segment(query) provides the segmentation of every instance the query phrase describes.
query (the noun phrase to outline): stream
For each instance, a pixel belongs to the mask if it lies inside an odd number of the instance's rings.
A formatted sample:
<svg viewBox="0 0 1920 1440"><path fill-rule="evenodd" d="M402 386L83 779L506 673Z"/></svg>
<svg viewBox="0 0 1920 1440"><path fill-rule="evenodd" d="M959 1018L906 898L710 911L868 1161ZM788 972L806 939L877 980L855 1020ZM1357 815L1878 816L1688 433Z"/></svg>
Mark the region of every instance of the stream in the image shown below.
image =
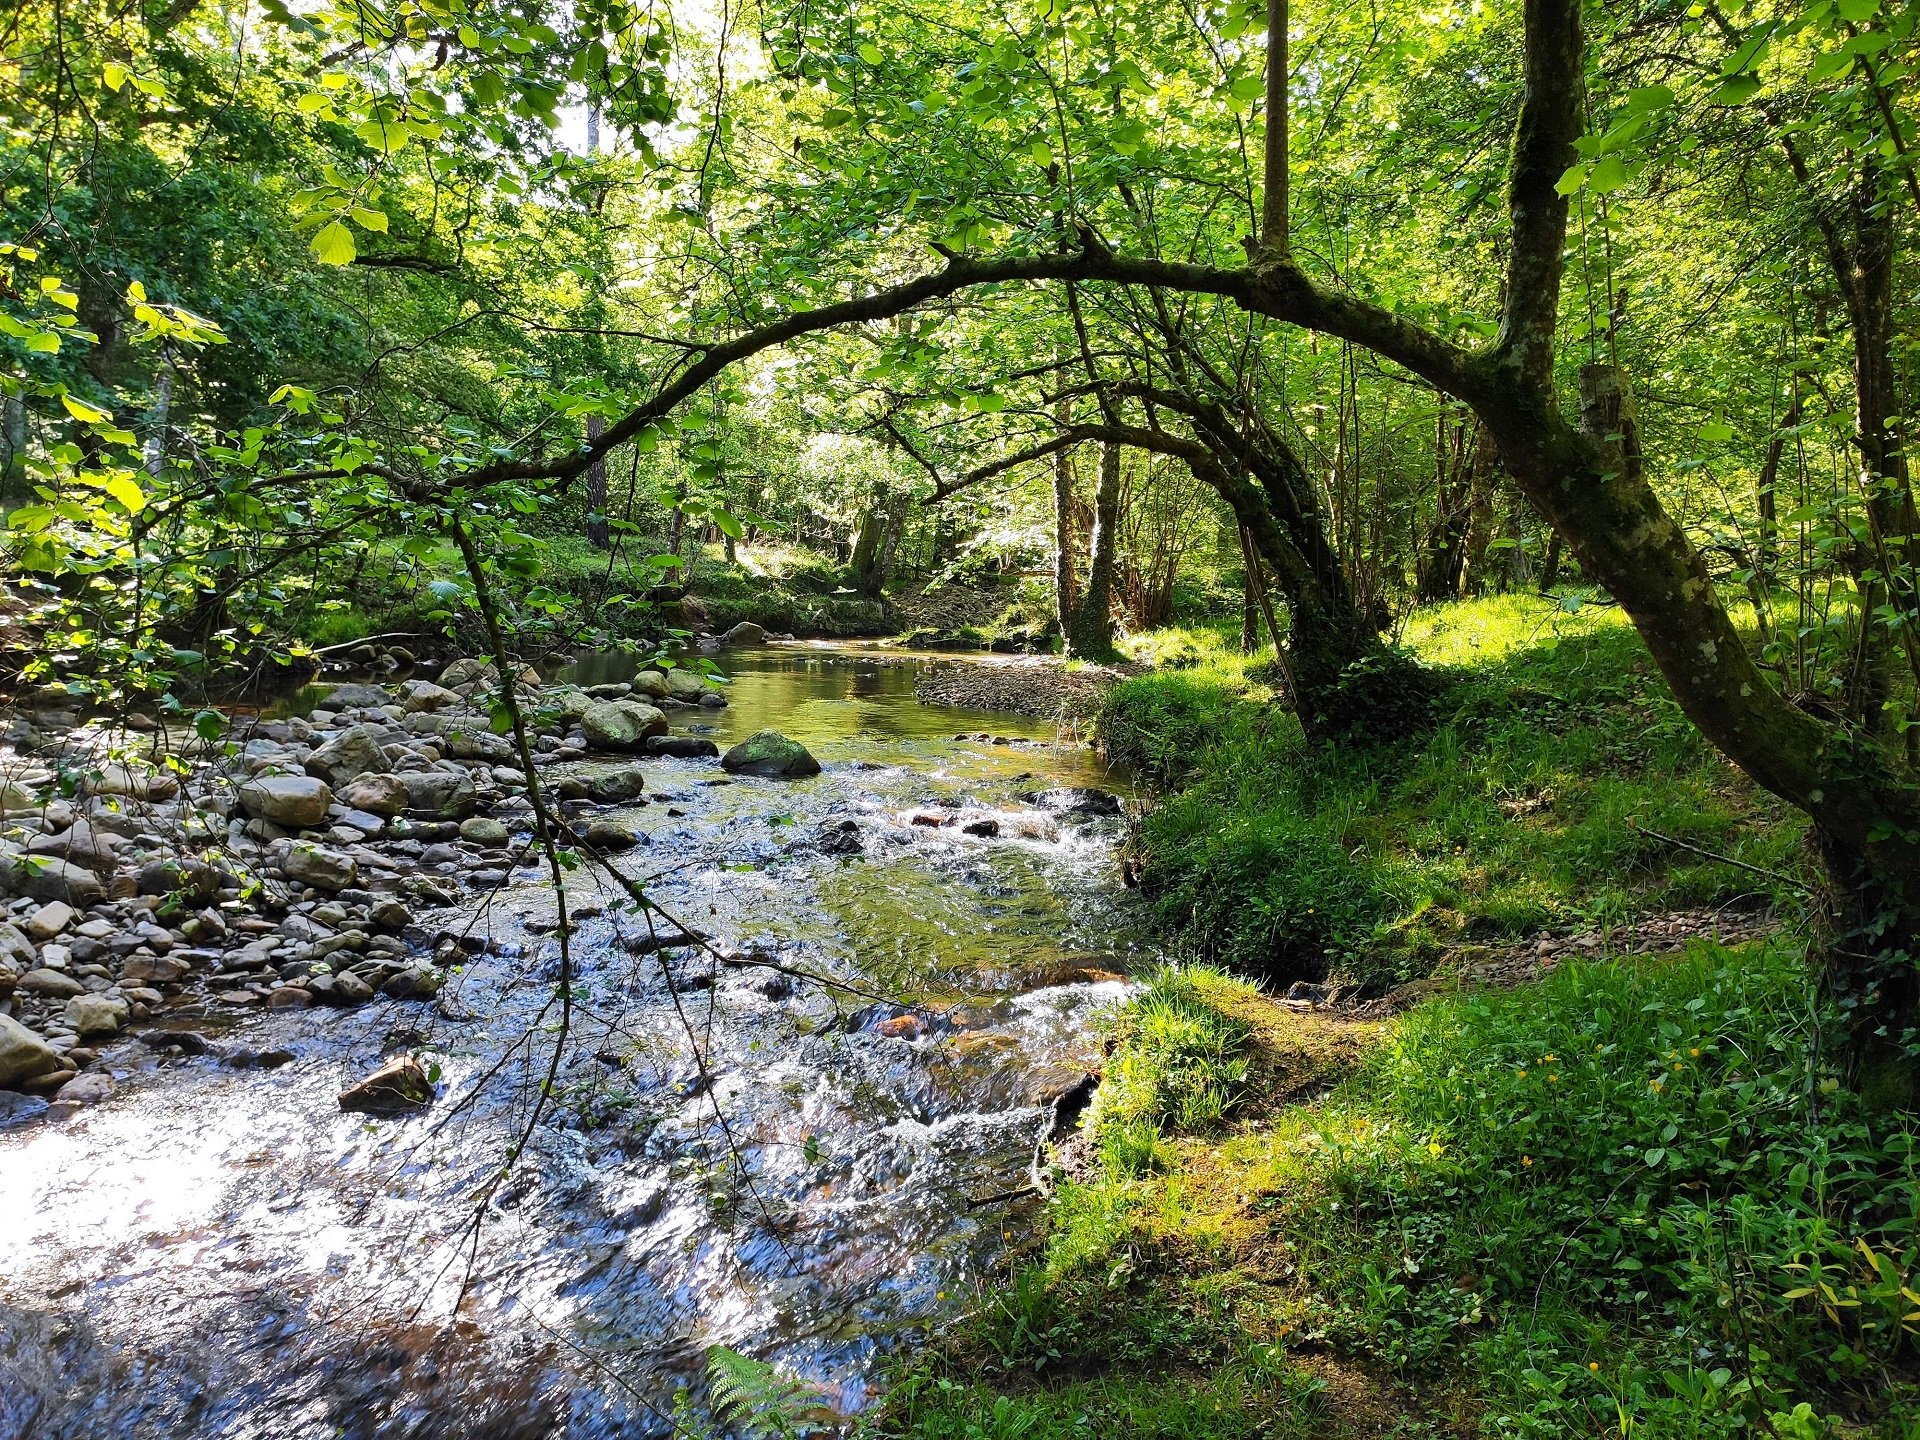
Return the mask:
<svg viewBox="0 0 1920 1440"><path fill-rule="evenodd" d="M728 743L770 726L808 745L825 769L811 780L729 779L710 761L647 759L647 804L617 812L644 840L614 862L713 948L666 945L603 876L571 872L572 998L562 1036L555 897L534 865L434 924L466 931L474 953L431 1007L383 1000L360 1008L201 1015L209 1054L165 1059L133 1039L113 1050L114 1098L63 1121L0 1132L0 1440L124 1437L622 1437L672 1434L677 1404L697 1410L708 1346L722 1344L777 1363L815 1392L823 1415L852 1416L871 1400L889 1354L968 1305L1033 1231L1039 1211L1027 1179L1054 1105L1098 1063L1097 1014L1153 956L1145 925L1113 862L1120 824L1069 787L1114 787L1090 754L1037 721L919 704L912 663L847 646L777 646L726 654L730 707L676 712L674 729ZM397 1049L414 1049L438 1067L439 1099L417 1117L375 1120L339 1111L337 1093ZM618 657L589 657L566 677L587 685L624 677ZM277 1069L221 1062L276 1051ZM552 1104L528 1127L551 1066Z"/></svg>

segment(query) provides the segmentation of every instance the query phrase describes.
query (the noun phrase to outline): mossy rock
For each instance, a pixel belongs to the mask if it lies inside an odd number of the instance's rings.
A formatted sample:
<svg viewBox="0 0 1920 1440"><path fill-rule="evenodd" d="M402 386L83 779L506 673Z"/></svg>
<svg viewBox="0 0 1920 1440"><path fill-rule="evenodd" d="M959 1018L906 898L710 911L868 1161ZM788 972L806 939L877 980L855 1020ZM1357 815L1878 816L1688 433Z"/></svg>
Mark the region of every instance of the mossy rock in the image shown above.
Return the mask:
<svg viewBox="0 0 1920 1440"><path fill-rule="evenodd" d="M734 745L721 758L722 767L729 772L775 778L800 778L819 774L822 768L805 746L773 730L763 730Z"/></svg>

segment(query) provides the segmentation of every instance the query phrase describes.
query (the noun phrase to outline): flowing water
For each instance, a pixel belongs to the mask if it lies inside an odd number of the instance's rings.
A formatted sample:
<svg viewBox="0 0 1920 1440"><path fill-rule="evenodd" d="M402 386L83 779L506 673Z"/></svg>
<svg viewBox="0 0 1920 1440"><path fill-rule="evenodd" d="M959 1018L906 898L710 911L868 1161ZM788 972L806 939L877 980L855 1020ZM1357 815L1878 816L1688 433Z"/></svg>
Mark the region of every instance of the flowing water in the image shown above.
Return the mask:
<svg viewBox="0 0 1920 1440"><path fill-rule="evenodd" d="M0 1133L0 1440L160 1437L640 1436L670 1433L715 1343L773 1360L815 1389L823 1413L850 1415L867 1402L887 1352L974 1297L1035 1224L1029 1174L1054 1101L1097 1059L1095 1016L1145 954L1113 857L1117 821L1067 814L1050 787L1109 784L1084 748L1057 746L1051 726L917 704L911 667L847 648L776 647L729 656L731 708L675 724L722 743L771 726L807 743L826 769L809 781L725 780L711 762L646 761L650 804L622 814L646 839L617 863L714 949L659 946L606 880L575 871L572 1011L562 1037L554 897L528 867L476 910L427 918L491 938L432 1006L381 1001L357 1010L203 1016L209 1054L163 1061L131 1041L112 1053L118 1093L67 1121ZM386 1121L340 1113L335 1094L400 1046L437 1061L441 1098L422 1116ZM273 1071L224 1064L271 1048L296 1057ZM529 1131L528 1117L559 1047L551 1108ZM823 854L820 835L859 839L861 854ZM584 661L574 679L612 679L619 662Z"/></svg>

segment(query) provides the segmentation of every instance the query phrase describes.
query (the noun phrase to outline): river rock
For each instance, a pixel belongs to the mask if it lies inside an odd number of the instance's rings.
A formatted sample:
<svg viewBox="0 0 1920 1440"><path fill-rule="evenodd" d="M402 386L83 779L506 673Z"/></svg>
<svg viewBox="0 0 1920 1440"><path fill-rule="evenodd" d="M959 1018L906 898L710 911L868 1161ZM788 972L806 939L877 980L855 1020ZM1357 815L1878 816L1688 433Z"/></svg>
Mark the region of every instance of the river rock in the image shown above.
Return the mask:
<svg viewBox="0 0 1920 1440"><path fill-rule="evenodd" d="M587 708L581 718L582 728L590 744L601 749L638 750L649 737L665 734L667 727L665 714L652 705L632 700L596 701Z"/></svg>
<svg viewBox="0 0 1920 1440"><path fill-rule="evenodd" d="M414 815L446 820L458 819L472 814L478 803L478 788L465 769L456 771L436 770L402 772L399 777L408 791L408 811Z"/></svg>
<svg viewBox="0 0 1920 1440"><path fill-rule="evenodd" d="M720 752L716 742L703 737L682 735L651 736L645 743L644 748L646 754L680 758L710 758L718 756Z"/></svg>
<svg viewBox="0 0 1920 1440"><path fill-rule="evenodd" d="M249 816L293 829L306 828L321 824L334 800L331 789L324 780L304 775L269 774L253 778L239 789L239 803Z"/></svg>
<svg viewBox="0 0 1920 1440"><path fill-rule="evenodd" d="M172 798L179 793L179 780L172 775L134 767L121 762L113 762L103 766L98 773L87 777L84 788L87 794L130 797L144 801L159 801Z"/></svg>
<svg viewBox="0 0 1920 1440"><path fill-rule="evenodd" d="M818 828L815 835L815 847L823 854L842 856L864 854L864 846L858 823L850 818L823 822Z"/></svg>
<svg viewBox="0 0 1920 1440"><path fill-rule="evenodd" d="M686 703L697 703L709 692L704 674L682 668L677 668L666 673L668 697Z"/></svg>
<svg viewBox="0 0 1920 1440"><path fill-rule="evenodd" d="M351 857L337 850L307 841L294 841L280 867L290 879L324 890L339 890L352 885L357 878L357 865Z"/></svg>
<svg viewBox="0 0 1920 1440"><path fill-rule="evenodd" d="M460 823L459 831L461 838L473 843L488 846L504 845L510 837L509 829L501 822L489 817L473 816Z"/></svg>
<svg viewBox="0 0 1920 1440"><path fill-rule="evenodd" d="M775 778L798 778L817 775L822 771L819 763L804 746L774 730L762 730L733 746L721 758L721 765L727 772Z"/></svg>
<svg viewBox="0 0 1920 1440"><path fill-rule="evenodd" d="M389 773L368 773L355 777L340 790L339 799L347 807L377 816L390 818L401 814L408 808L410 796L408 785L400 776Z"/></svg>
<svg viewBox="0 0 1920 1440"><path fill-rule="evenodd" d="M36 947L21 930L8 922L0 921L0 959L10 959L25 968L33 968L36 962ZM62 905L70 917L72 913L71 908Z"/></svg>
<svg viewBox="0 0 1920 1440"><path fill-rule="evenodd" d="M426 680L414 680L406 683L402 688L401 702L404 710L411 713L436 711L461 704L463 699L456 691Z"/></svg>
<svg viewBox="0 0 1920 1440"><path fill-rule="evenodd" d="M177 857L170 859L149 861L139 869L137 883L139 894L146 895L179 895L193 901L203 901L213 898L228 879L215 865L189 857Z"/></svg>
<svg viewBox="0 0 1920 1440"><path fill-rule="evenodd" d="M61 833L36 835L27 844L27 854L56 856L98 872L110 872L117 866L120 852L126 847L126 839L103 828L98 828L85 820L78 820Z"/></svg>
<svg viewBox="0 0 1920 1440"><path fill-rule="evenodd" d="M84 1106L101 1103L112 1096L114 1088L112 1077L104 1073L96 1072L77 1076L67 1082L55 1093L54 1100L58 1103L71 1103Z"/></svg>
<svg viewBox="0 0 1920 1440"><path fill-rule="evenodd" d="M666 699L669 693L667 677L662 671L649 669L637 673L631 683L631 690L641 696L654 700Z"/></svg>
<svg viewBox="0 0 1920 1440"><path fill-rule="evenodd" d="M593 848L605 851L621 851L633 848L640 841L637 833L630 827L611 820L597 819L588 823L580 833L584 842Z"/></svg>
<svg viewBox="0 0 1920 1440"><path fill-rule="evenodd" d="M603 803L618 803L632 800L641 796L645 789L645 776L638 766L591 775L586 781L587 793L593 800Z"/></svg>
<svg viewBox="0 0 1920 1440"><path fill-rule="evenodd" d="M387 772L392 768L382 748L381 731L372 725L360 725L333 736L314 749L306 758L304 766L309 774L337 786L342 785L362 774Z"/></svg>
<svg viewBox="0 0 1920 1440"><path fill-rule="evenodd" d="M28 915L21 927L32 939L44 942L53 940L75 922L77 915L72 906L60 901L47 903Z"/></svg>
<svg viewBox="0 0 1920 1440"><path fill-rule="evenodd" d="M26 972L19 977L16 988L22 992L63 1000L87 993L85 985L70 975L48 968L38 968Z"/></svg>
<svg viewBox="0 0 1920 1440"><path fill-rule="evenodd" d="M8 855L0 861L0 894L14 893L45 901L61 900L77 907L89 907L105 899L106 891L103 882L87 869L64 859L38 856L30 860L18 855Z"/></svg>
<svg viewBox="0 0 1920 1440"><path fill-rule="evenodd" d="M15 817L28 813L40 811L46 803L35 789L17 780L0 781L0 816Z"/></svg>
<svg viewBox="0 0 1920 1440"><path fill-rule="evenodd" d="M80 1038L116 1035L129 1019L130 1008L126 1000L118 995L106 994L76 996L68 1000L63 1013L67 1024Z"/></svg>
<svg viewBox="0 0 1920 1440"><path fill-rule="evenodd" d="M170 955L152 955L136 953L128 956L122 965L119 978L124 985L166 985L177 984L191 972L190 963Z"/></svg>
<svg viewBox="0 0 1920 1440"><path fill-rule="evenodd" d="M428 1106L435 1096L432 1081L418 1059L411 1055L397 1055L360 1081L340 1093L339 1104L342 1111L385 1116L402 1114Z"/></svg>
<svg viewBox="0 0 1920 1440"><path fill-rule="evenodd" d="M728 646L742 646L759 645L765 643L766 633L762 626L752 621L741 621L725 632L721 638L721 644Z"/></svg>
<svg viewBox="0 0 1920 1440"><path fill-rule="evenodd" d="M327 687L320 703L327 709L336 712L351 709L378 708L389 704L390 698L384 689L376 685L364 683L342 683Z"/></svg>
<svg viewBox="0 0 1920 1440"><path fill-rule="evenodd" d="M0 1015L0 1087L13 1087L62 1069L61 1057L35 1032L8 1016Z"/></svg>

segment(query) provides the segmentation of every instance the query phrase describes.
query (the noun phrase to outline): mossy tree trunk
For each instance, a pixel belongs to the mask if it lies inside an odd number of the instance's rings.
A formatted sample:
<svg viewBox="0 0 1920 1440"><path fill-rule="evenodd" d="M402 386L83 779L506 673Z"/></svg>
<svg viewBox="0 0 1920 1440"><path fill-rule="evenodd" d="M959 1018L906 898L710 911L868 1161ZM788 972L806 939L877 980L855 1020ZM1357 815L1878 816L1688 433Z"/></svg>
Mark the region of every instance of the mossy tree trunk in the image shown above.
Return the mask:
<svg viewBox="0 0 1920 1440"><path fill-rule="evenodd" d="M1099 477L1096 486L1086 579L1068 617L1063 631L1068 655L1099 663L1112 663L1120 658L1114 643L1112 600L1122 474L1122 451L1120 445L1109 442L1102 444Z"/></svg>

